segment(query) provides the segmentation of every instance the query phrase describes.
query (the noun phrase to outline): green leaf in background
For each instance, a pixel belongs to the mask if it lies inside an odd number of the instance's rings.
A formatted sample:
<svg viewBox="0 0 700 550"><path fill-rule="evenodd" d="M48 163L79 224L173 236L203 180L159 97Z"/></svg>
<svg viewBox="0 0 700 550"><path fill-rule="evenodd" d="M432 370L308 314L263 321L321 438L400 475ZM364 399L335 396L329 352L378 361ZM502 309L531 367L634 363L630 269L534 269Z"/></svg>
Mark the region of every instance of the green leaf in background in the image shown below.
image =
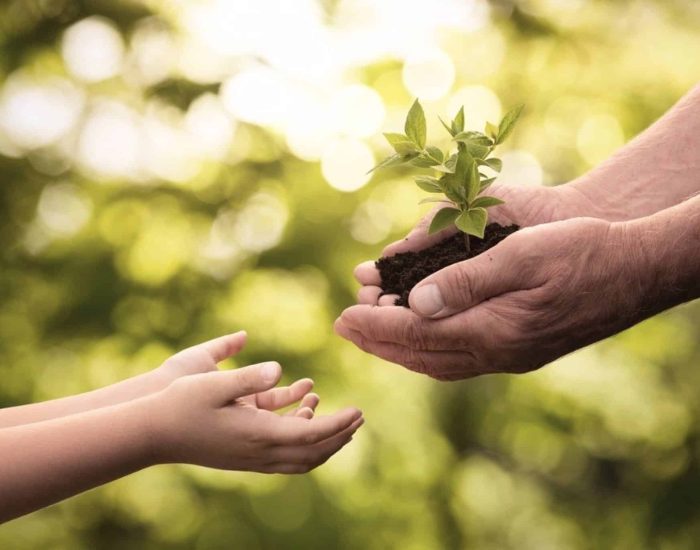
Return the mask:
<svg viewBox="0 0 700 550"><path fill-rule="evenodd" d="M405 134L421 149L425 148L427 134L425 114L421 105L420 104L418 99L416 99L408 113L405 124Z"/></svg>
<svg viewBox="0 0 700 550"><path fill-rule="evenodd" d="M497 144L503 143L511 133L525 106L521 103L506 113L499 125L497 137L495 142Z"/></svg>
<svg viewBox="0 0 700 550"><path fill-rule="evenodd" d="M452 135L454 136L464 131L465 119L464 111L464 107L462 106L457 113L454 118L451 125Z"/></svg>
<svg viewBox="0 0 700 550"><path fill-rule="evenodd" d="M471 204L472 209L477 207L486 208L502 204L504 204L504 201L495 197L489 196L478 196Z"/></svg>
<svg viewBox="0 0 700 550"><path fill-rule="evenodd" d="M483 239L487 218L487 213L485 209L478 207L461 213L454 221L455 225L463 232Z"/></svg>
<svg viewBox="0 0 700 550"><path fill-rule="evenodd" d="M383 135L396 152L402 155L413 153L419 153L421 148L416 145L408 136L398 133L384 133Z"/></svg>
<svg viewBox="0 0 700 550"><path fill-rule="evenodd" d="M453 224L454 224L455 220L460 214L460 210L451 207L447 207L438 211L431 222L428 231L429 235L447 228Z"/></svg>
<svg viewBox="0 0 700 550"><path fill-rule="evenodd" d="M414 178L415 183L422 189L427 192L432 193L443 193L442 189L437 179L433 177L427 176L418 176Z"/></svg>

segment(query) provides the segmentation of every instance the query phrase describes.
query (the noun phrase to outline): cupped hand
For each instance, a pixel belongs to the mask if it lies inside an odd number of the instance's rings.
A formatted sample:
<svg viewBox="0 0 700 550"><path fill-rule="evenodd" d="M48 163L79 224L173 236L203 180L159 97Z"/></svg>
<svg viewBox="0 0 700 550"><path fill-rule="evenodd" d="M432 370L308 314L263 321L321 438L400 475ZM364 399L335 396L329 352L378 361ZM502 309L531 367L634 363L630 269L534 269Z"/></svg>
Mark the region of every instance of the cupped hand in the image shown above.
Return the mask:
<svg viewBox="0 0 700 550"><path fill-rule="evenodd" d="M586 208L587 199L571 186L547 187L508 186L495 184L489 188L488 194L502 199L506 203L489 209L489 221L505 226L513 224L525 227L566 219L582 215ZM457 229L453 227L428 236L428 228L435 213L445 205L434 208L409 233L405 238L390 244L382 251L382 256L387 257L403 252L421 250L439 242L455 233ZM355 277L362 286L358 292L358 303L378 305L394 305L397 295L382 295L381 279L373 261L366 261L355 268Z"/></svg>
<svg viewBox="0 0 700 550"><path fill-rule="evenodd" d="M229 470L246 470L270 473L303 473L323 463L350 441L354 433L363 423L361 411L350 407L328 416L314 417L313 412L319 397L309 392L313 383L308 379L300 380L288 387L275 388L281 376L280 364L269 362L229 371L211 371L178 378L163 390L149 397L154 458L155 462L182 462ZM190 354L214 365L236 352L239 340L235 334L216 339L194 347L199 348ZM300 401L299 407L284 416L273 412Z"/></svg>
<svg viewBox="0 0 700 550"><path fill-rule="evenodd" d="M645 287L643 283L644 271L636 243L625 225L592 218L576 218L527 228L513 234L486 252L472 259L449 266L426 278L413 289L409 297L410 307L358 305L345 310L335 324L336 332L364 350L387 360L442 380L463 379L486 373L531 371L563 355L628 327L638 320Z"/></svg>
<svg viewBox="0 0 700 550"><path fill-rule="evenodd" d="M154 373L158 378L161 390L178 378L189 375L217 371L218 367L216 358L212 350L225 349L226 357L234 356L243 349L247 340L247 334L244 330L184 349L167 359ZM296 381L290 388L276 388L257 395L249 396L245 398L253 404L269 410L276 410L300 401L299 406L295 409L286 413L288 415L298 415L307 418L313 417L313 413L319 402L319 396L313 393L309 393L313 387L313 381L309 378Z"/></svg>

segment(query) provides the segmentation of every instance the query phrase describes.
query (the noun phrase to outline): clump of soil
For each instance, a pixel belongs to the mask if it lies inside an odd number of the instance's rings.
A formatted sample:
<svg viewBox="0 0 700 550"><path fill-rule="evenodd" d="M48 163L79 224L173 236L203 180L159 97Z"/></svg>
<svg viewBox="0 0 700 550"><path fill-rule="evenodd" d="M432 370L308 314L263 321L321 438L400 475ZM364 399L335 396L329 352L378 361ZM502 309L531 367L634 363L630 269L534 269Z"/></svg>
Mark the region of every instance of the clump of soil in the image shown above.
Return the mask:
<svg viewBox="0 0 700 550"><path fill-rule="evenodd" d="M464 235L460 232L430 247L420 251L400 253L390 257L383 257L374 262L381 275L382 295L398 294L399 298L395 301L395 305L408 307L408 297L411 290L415 285L429 275L449 265L472 258L494 246L499 242L520 228L516 224L504 227L498 224L492 223L486 227L484 238L470 237L470 251L465 250Z"/></svg>

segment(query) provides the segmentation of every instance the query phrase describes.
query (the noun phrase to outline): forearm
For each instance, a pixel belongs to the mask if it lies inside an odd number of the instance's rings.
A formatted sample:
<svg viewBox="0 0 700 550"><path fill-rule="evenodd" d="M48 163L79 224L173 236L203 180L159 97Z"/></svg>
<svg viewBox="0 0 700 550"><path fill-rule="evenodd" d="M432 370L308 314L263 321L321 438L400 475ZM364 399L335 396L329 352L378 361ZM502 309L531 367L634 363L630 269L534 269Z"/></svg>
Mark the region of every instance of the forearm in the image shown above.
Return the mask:
<svg viewBox="0 0 700 550"><path fill-rule="evenodd" d="M164 369L156 369L103 388L81 394L38 403L3 409L0 409L0 429L20 425L49 420L118 404L143 397L164 388L174 379Z"/></svg>
<svg viewBox="0 0 700 550"><path fill-rule="evenodd" d="M141 469L151 464L152 437L149 431L149 402L147 398L63 418L0 430L0 523L54 503L66 498Z"/></svg>
<svg viewBox="0 0 700 550"><path fill-rule="evenodd" d="M622 221L644 217L682 202L700 191L700 179L697 175L700 171L700 84L687 94L661 118L628 144L603 163L575 181L562 187L566 189L565 193L573 196L581 210L577 215L598 217L611 221Z"/></svg>
<svg viewBox="0 0 700 550"><path fill-rule="evenodd" d="M649 217L627 222L625 230L630 239L628 250L635 267L641 304L640 309L642 316L646 317L674 306L700 297L700 195Z"/></svg>

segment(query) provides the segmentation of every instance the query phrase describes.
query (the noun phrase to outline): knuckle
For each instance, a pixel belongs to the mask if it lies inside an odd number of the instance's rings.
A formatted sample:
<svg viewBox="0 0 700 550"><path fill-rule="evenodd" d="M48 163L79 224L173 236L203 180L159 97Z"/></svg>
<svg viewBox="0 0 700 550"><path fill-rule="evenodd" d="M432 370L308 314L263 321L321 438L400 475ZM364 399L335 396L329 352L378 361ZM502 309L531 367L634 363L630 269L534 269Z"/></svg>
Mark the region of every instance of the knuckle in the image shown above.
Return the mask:
<svg viewBox="0 0 700 550"><path fill-rule="evenodd" d="M475 264L468 269L466 265L462 264L458 264L449 270L447 275L443 280L443 286L449 299L462 301L464 303L473 303L474 299L474 279L478 274L476 265Z"/></svg>

